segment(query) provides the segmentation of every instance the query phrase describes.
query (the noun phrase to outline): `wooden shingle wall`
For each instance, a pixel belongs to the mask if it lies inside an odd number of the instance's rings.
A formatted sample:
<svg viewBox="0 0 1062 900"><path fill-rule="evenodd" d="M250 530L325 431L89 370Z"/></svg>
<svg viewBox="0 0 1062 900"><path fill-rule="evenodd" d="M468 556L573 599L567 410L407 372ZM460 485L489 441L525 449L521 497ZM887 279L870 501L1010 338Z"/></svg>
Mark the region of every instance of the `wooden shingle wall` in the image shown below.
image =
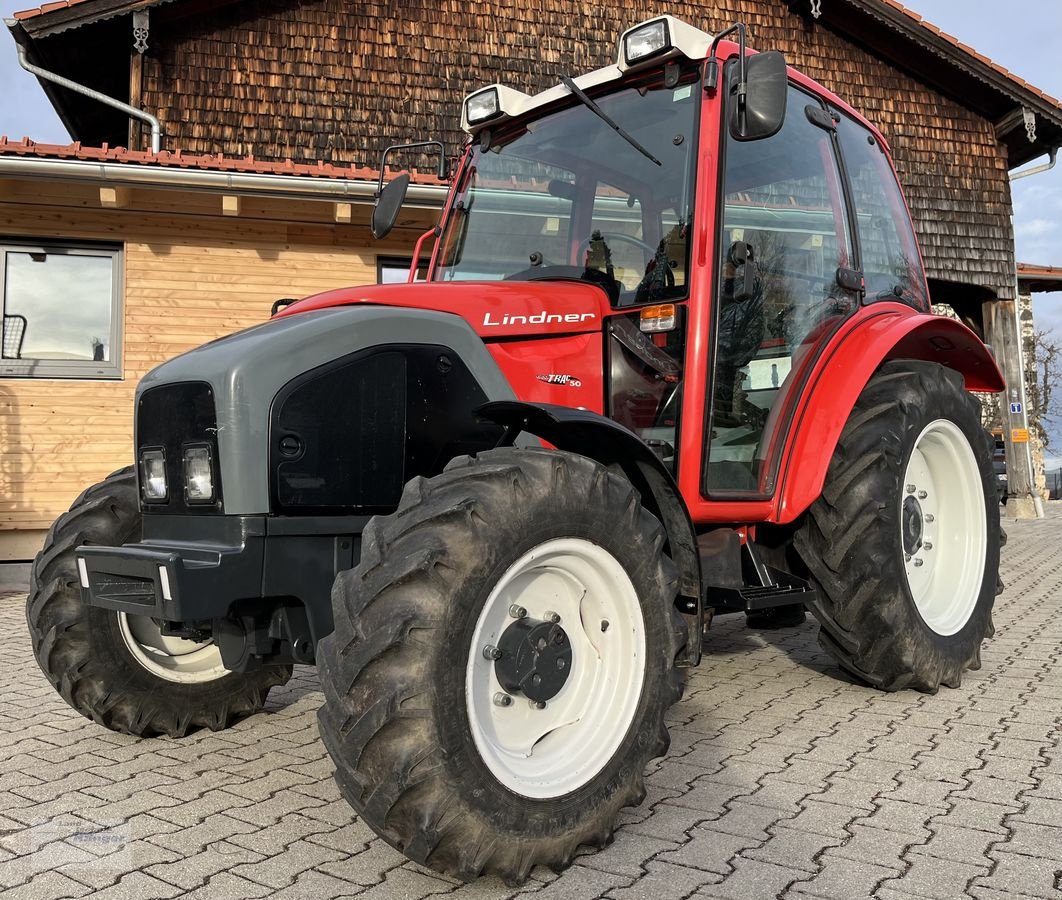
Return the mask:
<svg viewBox="0 0 1062 900"><path fill-rule="evenodd" d="M297 217L295 202L278 210L275 202L269 219L261 202L244 198L240 218L222 218L220 196L137 191L128 210L100 210L97 189L64 183L0 181L0 239L65 239L112 243L123 248L122 312L124 328L121 380L0 378L0 559L4 558L4 538L10 531L45 529L89 485L132 461L133 396L138 380L155 365L212 339L265 320L275 298L302 296L345 285L376 282L376 254L408 254L413 234L404 228L370 249L365 207L356 207L358 222L343 227L327 223L332 204L305 204L319 221L282 221L281 212Z"/></svg>
<svg viewBox="0 0 1062 900"><path fill-rule="evenodd" d="M179 5L158 7L153 18L152 47L144 61L143 105L163 119L167 146L193 151L257 156L261 159L320 159L374 165L382 148L391 142L441 136L454 153L464 138L458 128L461 98L475 87L498 80L530 93L555 83L559 74L585 71L612 62L621 30L660 11L659 5L605 0L591 4L575 0L501 0L477 5L460 0L374 0L355 4L337 0L247 0L194 17L174 18ZM1013 267L1006 158L989 122L820 25L808 26L781 0L713 0L667 4L667 12L713 32L741 17L750 27L750 45L759 49L781 48L791 63L836 92L876 123L890 140L932 277L982 284L1001 297L1012 297Z"/></svg>

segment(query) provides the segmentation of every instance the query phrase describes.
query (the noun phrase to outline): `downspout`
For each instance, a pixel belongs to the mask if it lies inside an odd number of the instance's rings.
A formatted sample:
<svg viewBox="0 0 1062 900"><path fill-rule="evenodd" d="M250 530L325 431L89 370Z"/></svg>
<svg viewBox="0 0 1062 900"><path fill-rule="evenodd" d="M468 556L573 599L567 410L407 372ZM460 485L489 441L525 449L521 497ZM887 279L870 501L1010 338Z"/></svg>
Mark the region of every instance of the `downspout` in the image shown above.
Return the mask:
<svg viewBox="0 0 1062 900"><path fill-rule="evenodd" d="M52 72L43 69L29 62L24 47L16 42L16 48L19 64L23 69L41 79L61 86L123 112L129 116L148 123L151 129L151 145L152 153L156 154L160 152L161 144L161 125L156 117L144 111Z"/></svg>
<svg viewBox="0 0 1062 900"><path fill-rule="evenodd" d="M1059 147L1055 147L1048 150L1049 162L1016 173L1009 176L1009 180L1013 182L1022 178L1051 170L1056 165Z"/></svg>
<svg viewBox="0 0 1062 900"><path fill-rule="evenodd" d="M1019 279L1017 269L1017 258L1015 253L1015 298L1014 309L1018 359L1022 382L1022 388L1020 395L1023 401L1021 415L1022 428L1027 432L1029 424L1025 398L1025 389L1026 367L1024 345L1024 337L1020 315L1021 300ZM1031 443L1026 441L1024 445L1027 469L1030 480L1030 490L1035 518L1043 518L1045 514L1041 499L1036 489L1035 478L1035 471L1032 460ZM1011 184L1022 178L1051 170L1056 165L1059 146L1048 150L1049 161L1009 176ZM1013 234L1015 226L1013 212L1011 212L1010 220Z"/></svg>

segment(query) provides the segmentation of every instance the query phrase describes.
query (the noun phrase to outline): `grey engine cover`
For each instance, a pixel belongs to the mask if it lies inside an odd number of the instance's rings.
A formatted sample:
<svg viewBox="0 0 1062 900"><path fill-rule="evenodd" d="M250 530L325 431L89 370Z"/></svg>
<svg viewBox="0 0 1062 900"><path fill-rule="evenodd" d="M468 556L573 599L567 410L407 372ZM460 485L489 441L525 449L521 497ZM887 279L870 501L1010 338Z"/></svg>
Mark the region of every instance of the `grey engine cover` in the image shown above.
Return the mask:
<svg viewBox="0 0 1062 900"><path fill-rule="evenodd" d="M226 515L264 514L269 512L268 441L270 407L275 396L285 384L307 371L365 348L395 343L441 345L451 348L464 362L490 400L516 399L511 387L479 337L464 320L456 315L425 310L352 304L277 318L199 347L151 370L137 388L137 400L146 391L165 384L194 381L208 383L213 389L216 405L220 464Z"/></svg>

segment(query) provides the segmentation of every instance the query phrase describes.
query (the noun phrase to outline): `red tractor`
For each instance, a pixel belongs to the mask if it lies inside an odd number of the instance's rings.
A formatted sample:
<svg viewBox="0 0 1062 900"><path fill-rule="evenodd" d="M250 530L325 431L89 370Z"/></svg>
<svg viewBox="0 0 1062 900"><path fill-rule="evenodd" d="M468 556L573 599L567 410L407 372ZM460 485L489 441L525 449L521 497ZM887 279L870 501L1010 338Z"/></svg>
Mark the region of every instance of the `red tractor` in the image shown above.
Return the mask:
<svg viewBox="0 0 1062 900"><path fill-rule="evenodd" d="M325 697L319 725L343 792L362 819L412 860L468 879L486 871L519 883L536 863L563 869L583 844L605 845L622 807L642 802L644 767L668 748L665 712L682 695L682 668L696 665L712 614L744 613L753 627L795 625L811 610L824 648L847 673L884 690L956 686L990 634L1001 538L992 456L971 391L1001 391L1002 377L985 345L959 322L934 315L910 218L882 135L847 104L786 65L780 53L746 53L742 25L714 37L665 15L624 32L615 63L533 96L496 84L467 97L462 118L469 135L435 238L426 283L348 288L301 300L260 325L166 362L143 379L136 400L136 465L87 490L55 525L36 564L28 611L35 652L43 671L73 708L112 729L142 735L224 727L258 708L295 663L317 664ZM402 175L380 192L373 230L380 235L393 225L409 178Z"/></svg>

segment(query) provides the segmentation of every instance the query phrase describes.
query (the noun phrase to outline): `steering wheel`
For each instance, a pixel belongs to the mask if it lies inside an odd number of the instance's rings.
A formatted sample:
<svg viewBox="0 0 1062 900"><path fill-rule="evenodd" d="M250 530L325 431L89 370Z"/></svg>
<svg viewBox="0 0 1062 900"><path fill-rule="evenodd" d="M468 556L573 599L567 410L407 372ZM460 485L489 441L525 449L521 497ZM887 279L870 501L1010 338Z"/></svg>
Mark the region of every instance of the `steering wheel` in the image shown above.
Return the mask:
<svg viewBox="0 0 1062 900"><path fill-rule="evenodd" d="M649 265L657 256L657 249L639 238L623 233L612 233L606 234L597 232L598 236L606 245L610 242L628 243L641 249L645 252L647 270ZM665 263L664 276L664 283L667 288L675 287L676 281L674 272L669 265ZM576 251L577 258L581 256L595 238L591 235L580 242ZM641 284L644 284L650 276L648 270L643 276Z"/></svg>
<svg viewBox="0 0 1062 900"><path fill-rule="evenodd" d="M649 257L655 256L657 250L647 243L633 236L622 233L612 233L606 234L598 232L599 238L607 243L616 241L631 244L644 250ZM592 235L583 239L578 246L576 252L577 256L581 255L594 238Z"/></svg>

